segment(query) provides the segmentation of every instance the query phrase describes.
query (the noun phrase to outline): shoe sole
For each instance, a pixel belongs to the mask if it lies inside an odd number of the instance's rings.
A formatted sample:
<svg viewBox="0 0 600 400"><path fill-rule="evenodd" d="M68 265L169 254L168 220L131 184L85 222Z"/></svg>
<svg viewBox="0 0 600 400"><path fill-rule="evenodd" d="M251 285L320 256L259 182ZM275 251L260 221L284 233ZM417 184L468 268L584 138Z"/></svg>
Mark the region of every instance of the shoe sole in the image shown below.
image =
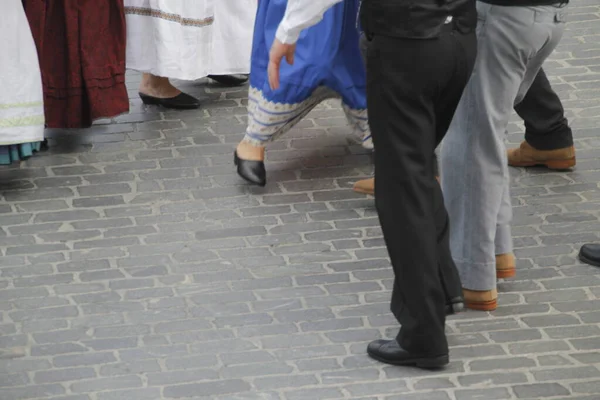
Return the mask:
<svg viewBox="0 0 600 400"><path fill-rule="evenodd" d="M494 300L493 300L482 302L473 302L465 301L465 307L472 310L481 311L492 311L496 310L497 306L497 299Z"/></svg>
<svg viewBox="0 0 600 400"><path fill-rule="evenodd" d="M574 156L573 158L561 160L554 160L527 162L509 162L509 165L513 167L525 167L544 166L552 170L567 170L574 167L576 164L576 159Z"/></svg>
<svg viewBox="0 0 600 400"><path fill-rule="evenodd" d="M362 194L370 195L374 196L374 190L369 190L356 187L353 187L353 191L357 193ZM436 177L436 181L439 183L441 182L439 177Z"/></svg>
<svg viewBox="0 0 600 400"><path fill-rule="evenodd" d="M353 187L353 191L360 194L370 195L374 195L374 191L367 190L355 187L354 189Z"/></svg>
<svg viewBox="0 0 600 400"><path fill-rule="evenodd" d="M507 269L497 269L497 279L504 279L511 278L516 276L516 268L509 268Z"/></svg>
<svg viewBox="0 0 600 400"><path fill-rule="evenodd" d="M442 356L430 358L418 358L403 360L389 360L367 351L368 355L372 358L383 363L391 365L400 366L415 366L422 369L438 369L443 367L449 364L449 355Z"/></svg>
<svg viewBox="0 0 600 400"><path fill-rule="evenodd" d="M600 262L593 260L590 259L584 256L583 256L580 252L578 256L581 261L585 263L593 266L600 267Z"/></svg>
<svg viewBox="0 0 600 400"><path fill-rule="evenodd" d="M227 77L223 76L209 75L208 78L213 80L223 86L230 87L236 87L241 86L245 84L249 81L249 77L242 79L227 76Z"/></svg>
<svg viewBox="0 0 600 400"><path fill-rule="evenodd" d="M183 110L194 110L200 108L200 104L196 105L182 106L166 106L162 101L163 99L156 98L150 97L140 94L140 98L145 105L149 105L158 106L162 107L166 109Z"/></svg>

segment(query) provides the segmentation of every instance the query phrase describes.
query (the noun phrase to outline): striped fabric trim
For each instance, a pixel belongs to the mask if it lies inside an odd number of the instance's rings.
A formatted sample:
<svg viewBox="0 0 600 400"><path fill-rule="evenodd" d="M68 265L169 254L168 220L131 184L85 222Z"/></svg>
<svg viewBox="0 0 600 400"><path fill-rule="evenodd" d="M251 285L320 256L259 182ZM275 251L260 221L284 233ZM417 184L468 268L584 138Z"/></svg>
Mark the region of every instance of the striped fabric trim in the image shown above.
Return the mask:
<svg viewBox="0 0 600 400"><path fill-rule="evenodd" d="M22 103L4 104L0 104L0 109L24 108L26 108L39 106L43 106L43 102L39 101L40 102L26 102Z"/></svg>
<svg viewBox="0 0 600 400"><path fill-rule="evenodd" d="M44 125L45 119L43 115L35 115L37 116L20 117L0 119L0 128L9 128L16 127L31 126Z"/></svg>
<svg viewBox="0 0 600 400"><path fill-rule="evenodd" d="M265 98L262 91L250 85L249 91L248 116L248 123L244 141L257 146L263 146L268 142L275 140L294 126L322 101L333 98L340 98L336 92L322 86L317 88L309 98L299 103L277 103L269 101ZM366 109L352 109L343 103L343 109L353 132L364 148L372 149L373 145L368 122L368 114Z"/></svg>
<svg viewBox="0 0 600 400"><path fill-rule="evenodd" d="M169 21L178 23L184 26L200 27L204 27L212 25L214 21L214 17L212 16L206 18L200 19L184 18L178 14L167 13L163 11L157 10L151 8L139 7L125 7L125 14L137 15L150 17L162 19Z"/></svg>

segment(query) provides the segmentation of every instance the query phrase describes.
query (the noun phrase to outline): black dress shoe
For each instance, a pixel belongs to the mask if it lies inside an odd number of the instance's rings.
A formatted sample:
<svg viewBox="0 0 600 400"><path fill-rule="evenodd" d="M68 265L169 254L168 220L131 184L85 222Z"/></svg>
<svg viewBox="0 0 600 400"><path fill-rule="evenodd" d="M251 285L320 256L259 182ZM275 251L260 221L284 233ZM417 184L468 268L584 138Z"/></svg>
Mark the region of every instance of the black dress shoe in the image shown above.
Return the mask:
<svg viewBox="0 0 600 400"><path fill-rule="evenodd" d="M187 94L183 93L171 98L159 98L151 96L141 93L138 93L144 104L151 105L158 105L162 106L166 108L175 109L196 109L200 107L200 101L197 99Z"/></svg>
<svg viewBox="0 0 600 400"><path fill-rule="evenodd" d="M249 75L240 74L235 75L208 75L208 79L209 78L215 81L224 86L232 87L235 86L239 86L245 84L249 79Z"/></svg>
<svg viewBox="0 0 600 400"><path fill-rule="evenodd" d="M463 311L464 309L464 299L461 297L455 297L457 298L450 299L446 305L445 312L446 310L446 315L450 315L457 314Z"/></svg>
<svg viewBox="0 0 600 400"><path fill-rule="evenodd" d="M266 184L266 171L265 166L263 161L244 160L239 157L235 151L234 154L234 163L237 167L237 171L238 175L247 181L253 184L264 187Z"/></svg>
<svg viewBox="0 0 600 400"><path fill-rule="evenodd" d="M583 262L595 266L600 267L600 244L586 244L581 247L579 254L579 259Z"/></svg>
<svg viewBox="0 0 600 400"><path fill-rule="evenodd" d="M367 352L370 357L381 362L393 365L414 366L425 369L434 369L446 366L449 362L449 356L448 354L437 356L427 356L410 354L410 353L400 347L396 340L375 340L368 345Z"/></svg>

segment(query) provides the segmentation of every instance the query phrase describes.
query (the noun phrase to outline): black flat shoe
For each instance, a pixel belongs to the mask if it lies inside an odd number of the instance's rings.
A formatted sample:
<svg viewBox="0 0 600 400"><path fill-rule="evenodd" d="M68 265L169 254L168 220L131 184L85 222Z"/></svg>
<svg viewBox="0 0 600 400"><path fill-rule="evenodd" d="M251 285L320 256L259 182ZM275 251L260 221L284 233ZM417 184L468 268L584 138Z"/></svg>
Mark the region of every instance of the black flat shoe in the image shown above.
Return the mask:
<svg viewBox="0 0 600 400"><path fill-rule="evenodd" d="M396 340L375 340L368 345L367 350L368 355L374 359L387 364L402 366L414 366L425 369L434 369L444 367L449 363L449 355L447 354L439 356L426 356L410 354L405 350L400 347Z"/></svg>
<svg viewBox="0 0 600 400"><path fill-rule="evenodd" d="M245 160L238 157L237 152L234 152L234 163L236 166L238 175L247 181L253 184L263 187L266 185L266 171L265 166L263 161L259 161Z"/></svg>
<svg viewBox="0 0 600 400"><path fill-rule="evenodd" d="M197 99L185 93L181 93L175 97L169 98L159 98L147 95L140 92L139 95L144 104L151 105L157 105L172 109L196 109L200 107L200 101Z"/></svg>
<svg viewBox="0 0 600 400"><path fill-rule="evenodd" d="M600 244L584 244L581 248L579 254L579 259L583 262L595 266L600 267Z"/></svg>
<svg viewBox="0 0 600 400"><path fill-rule="evenodd" d="M235 75L208 75L208 79L209 78L215 81L224 86L233 87L242 85L249 81L249 75L239 74Z"/></svg>

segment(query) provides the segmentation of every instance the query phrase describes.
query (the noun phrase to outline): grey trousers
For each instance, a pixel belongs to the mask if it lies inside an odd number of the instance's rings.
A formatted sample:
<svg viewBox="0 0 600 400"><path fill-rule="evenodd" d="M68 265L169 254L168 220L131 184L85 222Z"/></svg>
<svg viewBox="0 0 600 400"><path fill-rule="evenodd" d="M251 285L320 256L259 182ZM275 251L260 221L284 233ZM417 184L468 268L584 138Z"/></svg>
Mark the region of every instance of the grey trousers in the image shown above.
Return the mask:
<svg viewBox="0 0 600 400"><path fill-rule="evenodd" d="M566 12L565 8L554 6L520 7L516 6L495 6L478 1L478 55L474 71L466 88L447 135L441 147L441 165L443 193L450 218L450 241L452 254L459 271L464 288L472 290L491 290L496 288L495 255L509 253L513 250L511 231L512 209L509 188L509 172L507 164L505 141L506 130L514 105L519 103L524 97L545 60L557 46L564 32Z"/></svg>

